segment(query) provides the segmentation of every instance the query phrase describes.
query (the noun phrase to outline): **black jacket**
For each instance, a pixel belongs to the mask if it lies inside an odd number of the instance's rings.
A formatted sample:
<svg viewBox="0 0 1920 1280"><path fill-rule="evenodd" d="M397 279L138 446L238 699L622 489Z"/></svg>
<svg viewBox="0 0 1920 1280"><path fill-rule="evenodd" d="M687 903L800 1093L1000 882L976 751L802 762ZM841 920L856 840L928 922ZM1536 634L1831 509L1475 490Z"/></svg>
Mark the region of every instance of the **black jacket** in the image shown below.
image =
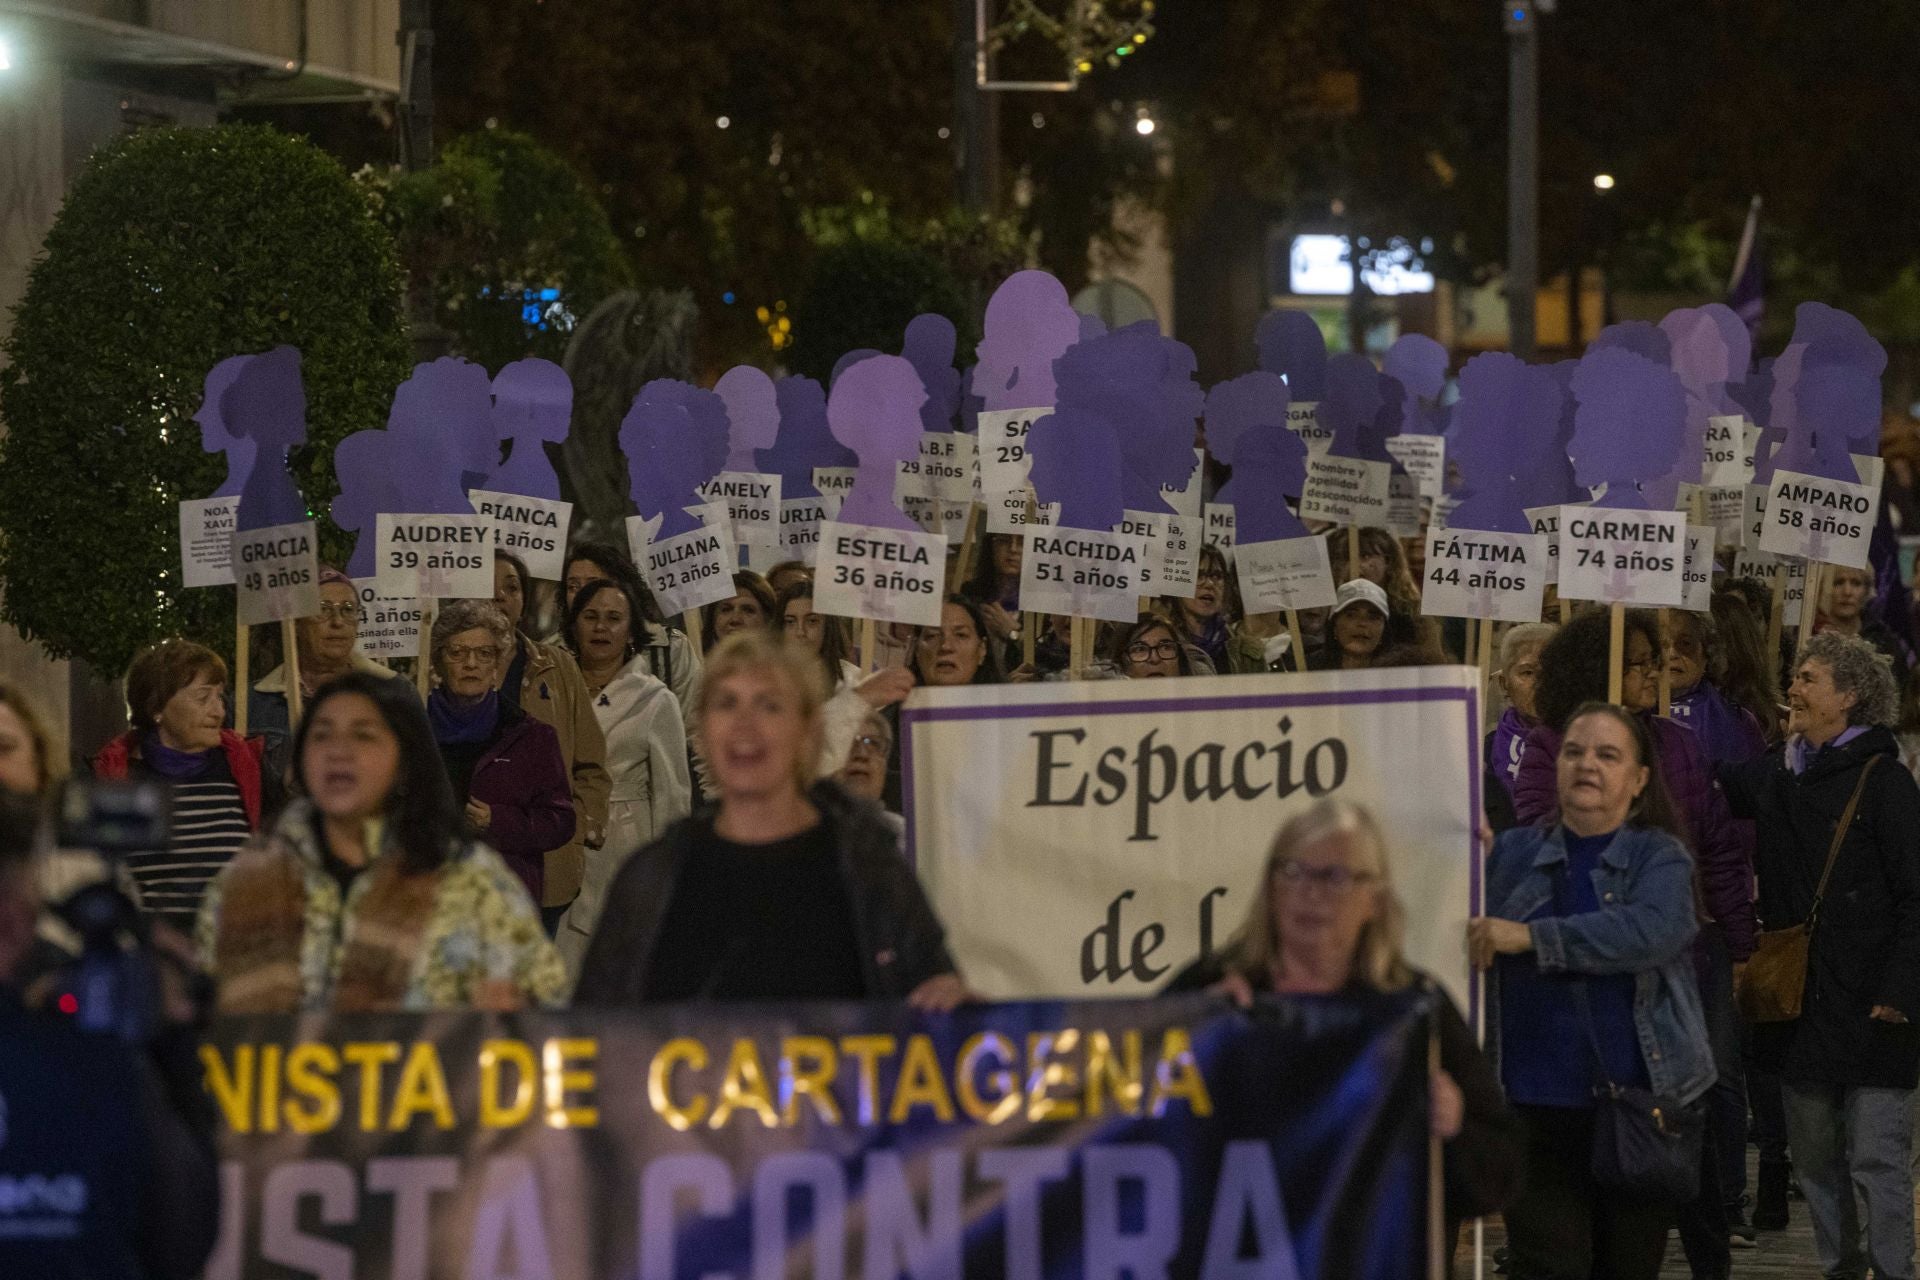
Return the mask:
<svg viewBox="0 0 1920 1280"><path fill-rule="evenodd" d="M0 991L0 1190L0 1276L56 1280L185 1280L198 1275L216 1240L218 1188L209 1103L202 1089L192 1032L171 1031L146 1055L111 1040L78 1032L62 1018L28 1013L9 989Z"/></svg>
<svg viewBox="0 0 1920 1280"><path fill-rule="evenodd" d="M808 794L832 834L852 909L868 999L901 1000L927 979L957 970L944 942L944 932L914 874L899 852L897 836L873 805L852 798L834 783L819 783ZM627 861L614 878L584 959L574 998L576 1006L640 1004L658 940L683 865L712 843L716 807L709 805L678 823Z"/></svg>
<svg viewBox="0 0 1920 1280"><path fill-rule="evenodd" d="M1784 743L1749 762L1719 766L1719 776L1733 814L1756 820L1759 912L1764 929L1787 928L1806 920L1835 829L1869 758L1881 757L1866 785L1857 814L1837 857L1811 942L1802 1017L1791 1023L1759 1028L1756 1047L1763 1061L1771 1059L1791 1082L1912 1089L1920 1077L1920 788L1898 759L1896 738L1885 728L1872 728L1851 742L1819 753L1803 774L1795 776L1786 765ZM1876 1005L1892 1006L1911 1020L1904 1026L1873 1020L1868 1013Z"/></svg>
<svg viewBox="0 0 1920 1280"><path fill-rule="evenodd" d="M1518 1115L1509 1107L1494 1071L1448 993L1424 974L1416 974L1415 986L1434 997L1441 1067L1455 1082L1464 1097L1462 1130L1445 1145L1442 1158L1449 1241L1456 1239L1462 1220L1498 1212L1519 1193L1524 1171L1526 1138ZM1193 963L1170 980L1162 994L1206 990L1225 977L1225 965L1217 953ZM1270 982L1250 982L1257 992L1270 990Z"/></svg>

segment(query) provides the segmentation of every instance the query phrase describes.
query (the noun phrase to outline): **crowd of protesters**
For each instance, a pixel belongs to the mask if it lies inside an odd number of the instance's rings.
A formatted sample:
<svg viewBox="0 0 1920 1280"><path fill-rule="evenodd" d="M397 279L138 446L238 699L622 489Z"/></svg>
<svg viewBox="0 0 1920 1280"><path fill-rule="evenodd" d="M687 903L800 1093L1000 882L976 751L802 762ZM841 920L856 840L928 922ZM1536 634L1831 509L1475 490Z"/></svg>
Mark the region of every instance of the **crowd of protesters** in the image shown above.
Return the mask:
<svg viewBox="0 0 1920 1280"><path fill-rule="evenodd" d="M322 574L320 613L293 628L299 659L236 691L218 654L182 639L148 648L125 674L130 727L92 758L96 777L148 779L172 793L167 845L128 859L124 886L152 919L190 940L220 1011L508 1009L697 1000L895 999L936 1012L973 998L901 847L898 705L914 687L1360 669L1458 662L1460 635L1423 616L1405 547L1382 529L1329 536L1335 603L1288 619L1245 614L1230 561L1213 546L1199 555L1193 595L1152 600L1130 624L1101 624L1084 656L1062 622L1021 612L1021 539L992 535L934 626L861 628L817 611L804 564L735 574L732 595L685 619L666 619L623 549L580 542L550 586L502 552L492 599L440 602L421 687L358 652L359 600L343 574ZM1724 1278L1759 1232L1784 1228L1797 1187L1828 1277L1913 1276L1911 1107L1920 1061L1920 685L1911 674L1912 625L1879 609L1871 574L1828 573L1811 636L1789 659L1768 646L1770 593L1753 583L1725 581L1707 613L1627 611L1618 671L1606 610L1549 603L1544 620L1506 628L1491 655L1485 773L1490 850L1482 909L1462 943L1490 983L1484 1050L1448 998L1400 954L1404 908L1393 889L1394 852L1366 810L1331 799L1294 816L1246 864L1252 904L1241 931L1171 984L1230 996L1430 988L1441 1011L1431 1122L1446 1151L1446 1210L1453 1221L1505 1210L1507 1273L1517 1277L1654 1277L1674 1232L1695 1277ZM1623 1192L1590 1159L1610 1091L1646 1091L1698 1117L1702 1136L1684 1197ZM20 938L18 900L57 901L86 870L46 850L0 869L0 985L25 992L73 943L44 912ZM0 785L27 796L49 792L67 763L27 695L0 685ZM1743 1019L1742 965L1797 929L1808 957L1790 1018Z"/></svg>

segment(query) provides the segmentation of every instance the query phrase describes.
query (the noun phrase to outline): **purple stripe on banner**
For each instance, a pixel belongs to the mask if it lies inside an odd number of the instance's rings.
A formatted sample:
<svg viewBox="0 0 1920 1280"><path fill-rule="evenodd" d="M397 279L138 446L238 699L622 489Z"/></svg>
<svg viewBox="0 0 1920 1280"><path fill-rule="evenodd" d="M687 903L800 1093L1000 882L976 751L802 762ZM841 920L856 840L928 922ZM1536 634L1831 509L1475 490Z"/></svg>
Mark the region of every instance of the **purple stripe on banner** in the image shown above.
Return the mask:
<svg viewBox="0 0 1920 1280"><path fill-rule="evenodd" d="M1469 701L1465 689L1412 688L1408 689L1355 691L1344 694L1279 694L1224 698L1119 701L1110 703L1065 705L1023 704L971 707L903 709L901 722L1001 719L1013 720L1078 715L1095 715L1164 712L1219 711L1340 704L1355 705L1458 700Z"/></svg>

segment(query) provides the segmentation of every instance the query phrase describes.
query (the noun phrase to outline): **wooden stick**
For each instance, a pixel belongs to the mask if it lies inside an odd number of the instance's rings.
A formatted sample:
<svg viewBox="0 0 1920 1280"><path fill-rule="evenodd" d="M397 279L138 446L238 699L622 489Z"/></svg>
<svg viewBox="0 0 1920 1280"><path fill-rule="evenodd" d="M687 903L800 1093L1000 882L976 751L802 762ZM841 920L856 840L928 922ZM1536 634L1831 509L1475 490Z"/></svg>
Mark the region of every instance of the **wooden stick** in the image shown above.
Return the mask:
<svg viewBox="0 0 1920 1280"><path fill-rule="evenodd" d="M1361 555L1360 544L1360 530L1358 525L1348 525L1347 530L1347 543L1349 560L1347 580L1355 579L1361 577L1360 568Z"/></svg>
<svg viewBox="0 0 1920 1280"><path fill-rule="evenodd" d="M877 627L874 618L867 617L861 619L860 658L859 666L862 674L870 674L878 670L877 653Z"/></svg>
<svg viewBox="0 0 1920 1280"><path fill-rule="evenodd" d="M1610 605L1608 689L1608 702L1619 705L1622 695L1624 648L1625 605L1618 603Z"/></svg>
<svg viewBox="0 0 1920 1280"><path fill-rule="evenodd" d="M287 682L286 691L289 714L289 731L297 727L303 715L303 699L299 660L296 622L292 619L284 619L280 624Z"/></svg>
<svg viewBox="0 0 1920 1280"><path fill-rule="evenodd" d="M1307 660L1297 611L1290 609L1284 612L1294 658L1294 671L1304 673L1307 669Z"/></svg>
<svg viewBox="0 0 1920 1280"><path fill-rule="evenodd" d="M1076 617L1070 620L1069 648L1070 652L1070 672L1069 679L1077 680L1082 678L1082 672L1088 661L1089 628L1089 620Z"/></svg>
<svg viewBox="0 0 1920 1280"><path fill-rule="evenodd" d="M1035 662L1035 652L1038 631L1048 624L1048 616L1034 611L1022 611L1021 642L1022 665L1032 667Z"/></svg>
<svg viewBox="0 0 1920 1280"><path fill-rule="evenodd" d="M969 579L983 515L983 508L981 503L971 503L962 542L955 565L955 581L950 586L950 593L959 590Z"/></svg>
<svg viewBox="0 0 1920 1280"><path fill-rule="evenodd" d="M1563 626L1570 623L1573 617L1573 601L1564 597L1560 597L1559 604L1560 621Z"/></svg>
<svg viewBox="0 0 1920 1280"><path fill-rule="evenodd" d="M1803 647L1813 634L1821 595L1824 563L1811 560L1807 562L1800 621L1798 629L1798 647ZM1783 577L1788 568L1784 559L1782 565Z"/></svg>
<svg viewBox="0 0 1920 1280"><path fill-rule="evenodd" d="M682 629L688 637L691 646L696 656L701 658L705 657L703 631L699 610L691 610L681 613L680 620Z"/></svg>
<svg viewBox="0 0 1920 1280"><path fill-rule="evenodd" d="M1480 632L1479 649L1477 663L1482 699L1487 697L1490 684L1493 664L1495 625L1493 619L1478 619L1478 628ZM1474 628L1470 625L1470 633Z"/></svg>
<svg viewBox="0 0 1920 1280"><path fill-rule="evenodd" d="M1430 1131L1428 1161L1427 1280L1443 1280L1452 1270L1451 1241L1446 1236L1444 1218L1445 1208L1444 1143L1437 1133ZM1429 1026L1429 1077L1436 1077L1442 1072L1438 1023L1436 1018Z"/></svg>
<svg viewBox="0 0 1920 1280"><path fill-rule="evenodd" d="M1655 658L1658 664L1656 716L1669 719L1671 712L1672 688L1670 669L1665 657L1670 640L1670 630L1671 622L1668 609L1663 607L1658 610L1657 636L1659 643Z"/></svg>
<svg viewBox="0 0 1920 1280"><path fill-rule="evenodd" d="M422 613L418 655L416 661L416 689L423 703L428 696L431 686L431 662L432 644L431 637L437 601L430 598L422 601Z"/></svg>
<svg viewBox="0 0 1920 1280"><path fill-rule="evenodd" d="M236 619L235 676L235 692L234 715L236 732L243 737L247 735L250 691L250 627Z"/></svg>
<svg viewBox="0 0 1920 1280"><path fill-rule="evenodd" d="M1772 585L1772 603L1768 626L1766 660L1770 664L1777 663L1783 631L1787 589L1788 565L1785 557L1777 557ZM1805 608L1803 597L1803 617Z"/></svg>

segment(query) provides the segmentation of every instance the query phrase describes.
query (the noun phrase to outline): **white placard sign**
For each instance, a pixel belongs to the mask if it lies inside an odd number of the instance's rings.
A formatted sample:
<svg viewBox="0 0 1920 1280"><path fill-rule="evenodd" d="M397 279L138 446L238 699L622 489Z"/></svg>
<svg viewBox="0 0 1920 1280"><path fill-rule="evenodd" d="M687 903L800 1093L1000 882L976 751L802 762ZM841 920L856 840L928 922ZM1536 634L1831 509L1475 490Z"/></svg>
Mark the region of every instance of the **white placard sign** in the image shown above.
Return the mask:
<svg viewBox="0 0 1920 1280"><path fill-rule="evenodd" d="M837 502L831 503L823 496L783 499L781 504L780 531L778 546L779 559L800 560L811 566L816 560L821 524L831 517L830 505L837 511Z"/></svg>
<svg viewBox="0 0 1920 1280"><path fill-rule="evenodd" d="M1332 428L1322 426L1318 418L1318 402L1294 402L1289 405L1287 416L1287 426L1307 444L1310 454L1316 455L1325 453L1332 443L1333 433Z"/></svg>
<svg viewBox="0 0 1920 1280"><path fill-rule="evenodd" d="M1705 521L1715 529L1718 545L1739 546L1743 540L1748 484L1742 483L1728 486L1710 485L1701 488L1701 513Z"/></svg>
<svg viewBox="0 0 1920 1280"><path fill-rule="evenodd" d="M1049 527L1054 524L1058 514L1058 503L1037 504L1032 486L1024 483L1020 488L1010 492L988 493L984 498L986 532L1004 534L1022 534L1035 527Z"/></svg>
<svg viewBox="0 0 1920 1280"><path fill-rule="evenodd" d="M1017 491L1025 485L1031 467L1026 451L1026 436L1033 422L1052 413L1051 406L1007 410L984 410L978 414L978 446L982 490L988 496Z"/></svg>
<svg viewBox="0 0 1920 1280"><path fill-rule="evenodd" d="M1471 1023L1476 1002L1462 939L1478 885L1482 725L1477 671L1459 666L1414 669L1241 676L1228 680L1101 681L915 689L901 712L904 809L911 855L970 987L993 999L1147 995L1202 952L1224 945L1259 894L1260 856L1281 824L1329 794L1365 806L1384 829L1398 894L1419 909L1407 912L1406 958L1448 988Z"/></svg>
<svg viewBox="0 0 1920 1280"><path fill-rule="evenodd" d="M1489 619L1506 622L1535 622L1540 619L1549 558L1547 538L1541 534L1520 534L1451 528L1428 534L1421 605L1423 615Z"/></svg>
<svg viewBox="0 0 1920 1280"><path fill-rule="evenodd" d="M1384 525L1387 515L1392 464L1319 454L1309 458L1305 487L1298 513L1304 519L1327 521L1339 525Z"/></svg>
<svg viewBox="0 0 1920 1280"><path fill-rule="evenodd" d="M1326 539L1318 536L1239 544L1234 549L1234 566L1238 579L1245 614L1254 614L1332 606L1336 596Z"/></svg>
<svg viewBox="0 0 1920 1280"><path fill-rule="evenodd" d="M1149 539L1137 534L1062 528L1032 529L1026 538L1020 578L1021 607L1044 613L1130 623L1139 616L1139 597L1150 592L1144 580Z"/></svg>
<svg viewBox="0 0 1920 1280"><path fill-rule="evenodd" d="M472 489L468 496L477 513L492 518L496 523L495 547L520 556L532 578L558 582L564 575L564 566L572 506L569 502Z"/></svg>
<svg viewBox="0 0 1920 1280"><path fill-rule="evenodd" d="M858 469L848 467L819 467L812 470L813 485L823 498L830 518L836 516L847 494L853 486Z"/></svg>
<svg viewBox="0 0 1920 1280"><path fill-rule="evenodd" d="M663 613L670 616L690 612L735 594L732 577L738 554L721 520L669 537L655 540L650 533L659 526L660 517L647 518L635 515L626 519L630 553Z"/></svg>
<svg viewBox="0 0 1920 1280"><path fill-rule="evenodd" d="M896 496L933 499L949 503L965 503L973 501L973 476L977 460L977 442L974 436L952 432L922 432L918 456L901 464L896 482Z"/></svg>
<svg viewBox="0 0 1920 1280"><path fill-rule="evenodd" d="M829 521L821 526L821 541L815 575L815 607L819 613L923 626L940 626L948 540L943 536L916 530L910 531Z"/></svg>
<svg viewBox="0 0 1920 1280"><path fill-rule="evenodd" d="M1758 438L1758 430L1739 415L1715 415L1708 418L1703 475L1703 484L1713 487L1743 486L1752 480L1754 448Z"/></svg>
<svg viewBox="0 0 1920 1280"><path fill-rule="evenodd" d="M782 477L775 473L722 471L696 491L704 502L724 510L731 540L738 546L777 546L779 541L782 494Z"/></svg>
<svg viewBox="0 0 1920 1280"><path fill-rule="evenodd" d="M420 630L424 614L422 602L417 599L397 599L380 596L374 578L353 579L353 586L360 605L357 639L358 651L371 658L417 658L420 653Z"/></svg>
<svg viewBox="0 0 1920 1280"><path fill-rule="evenodd" d="M1445 479L1445 437L1437 435L1405 434L1389 438L1386 442L1386 449L1418 483L1420 496L1437 499L1444 491Z"/></svg>
<svg viewBox="0 0 1920 1280"><path fill-rule="evenodd" d="M1182 487L1163 486L1160 491L1163 497L1175 513L1198 520L1202 515L1202 505L1206 459L1204 450L1197 447L1194 451L1196 466Z"/></svg>
<svg viewBox="0 0 1920 1280"><path fill-rule="evenodd" d="M1236 511L1233 505L1208 502L1204 506L1204 544L1218 547L1224 554L1231 556L1235 543Z"/></svg>
<svg viewBox="0 0 1920 1280"><path fill-rule="evenodd" d="M1680 606L1684 610L1704 613L1710 611L1714 568L1715 530L1712 525L1690 525L1686 526L1683 568L1683 594Z"/></svg>
<svg viewBox="0 0 1920 1280"><path fill-rule="evenodd" d="M1682 601L1686 517L1683 513L1579 506L1564 508L1561 517L1559 595L1564 599L1597 601L1651 607L1677 607Z"/></svg>
<svg viewBox="0 0 1920 1280"><path fill-rule="evenodd" d="M1547 562L1545 582L1550 585L1559 582L1560 560L1560 530L1562 505L1547 505L1524 509L1535 533L1547 539ZM1439 507L1436 503L1436 524L1440 527L1447 527L1437 520Z"/></svg>
<svg viewBox="0 0 1920 1280"><path fill-rule="evenodd" d="M239 497L234 495L184 501L179 504L182 586L190 588L233 584L232 551Z"/></svg>
<svg viewBox="0 0 1920 1280"><path fill-rule="evenodd" d="M320 612L316 529L312 520L232 533L231 545L236 587L237 621L248 626L310 616ZM490 567L486 595L491 596L492 576Z"/></svg>
<svg viewBox="0 0 1920 1280"><path fill-rule="evenodd" d="M1861 569L1868 566L1868 551L1874 525L1877 492L1865 484L1844 482L1790 471L1776 471L1767 490L1768 496L1758 550Z"/></svg>
<svg viewBox="0 0 1920 1280"><path fill-rule="evenodd" d="M1118 532L1139 535L1148 540L1142 594L1191 598L1195 589L1199 558L1201 521L1200 517L1126 510Z"/></svg>
<svg viewBox="0 0 1920 1280"><path fill-rule="evenodd" d="M1754 549L1742 548L1736 554L1730 576L1750 578L1763 583L1772 591L1783 566L1787 575L1782 616L1784 627L1798 626L1805 593L1807 563L1804 559L1780 557ZM1763 627L1767 620L1762 618Z"/></svg>
<svg viewBox="0 0 1920 1280"><path fill-rule="evenodd" d="M1389 497L1385 522L1386 529L1397 538L1417 537L1421 531L1421 498L1418 481L1409 474L1392 474L1389 481Z"/></svg>
<svg viewBox="0 0 1920 1280"><path fill-rule="evenodd" d="M376 584L383 595L398 598L492 598L494 521L487 516L448 514L380 514L376 521Z"/></svg>

